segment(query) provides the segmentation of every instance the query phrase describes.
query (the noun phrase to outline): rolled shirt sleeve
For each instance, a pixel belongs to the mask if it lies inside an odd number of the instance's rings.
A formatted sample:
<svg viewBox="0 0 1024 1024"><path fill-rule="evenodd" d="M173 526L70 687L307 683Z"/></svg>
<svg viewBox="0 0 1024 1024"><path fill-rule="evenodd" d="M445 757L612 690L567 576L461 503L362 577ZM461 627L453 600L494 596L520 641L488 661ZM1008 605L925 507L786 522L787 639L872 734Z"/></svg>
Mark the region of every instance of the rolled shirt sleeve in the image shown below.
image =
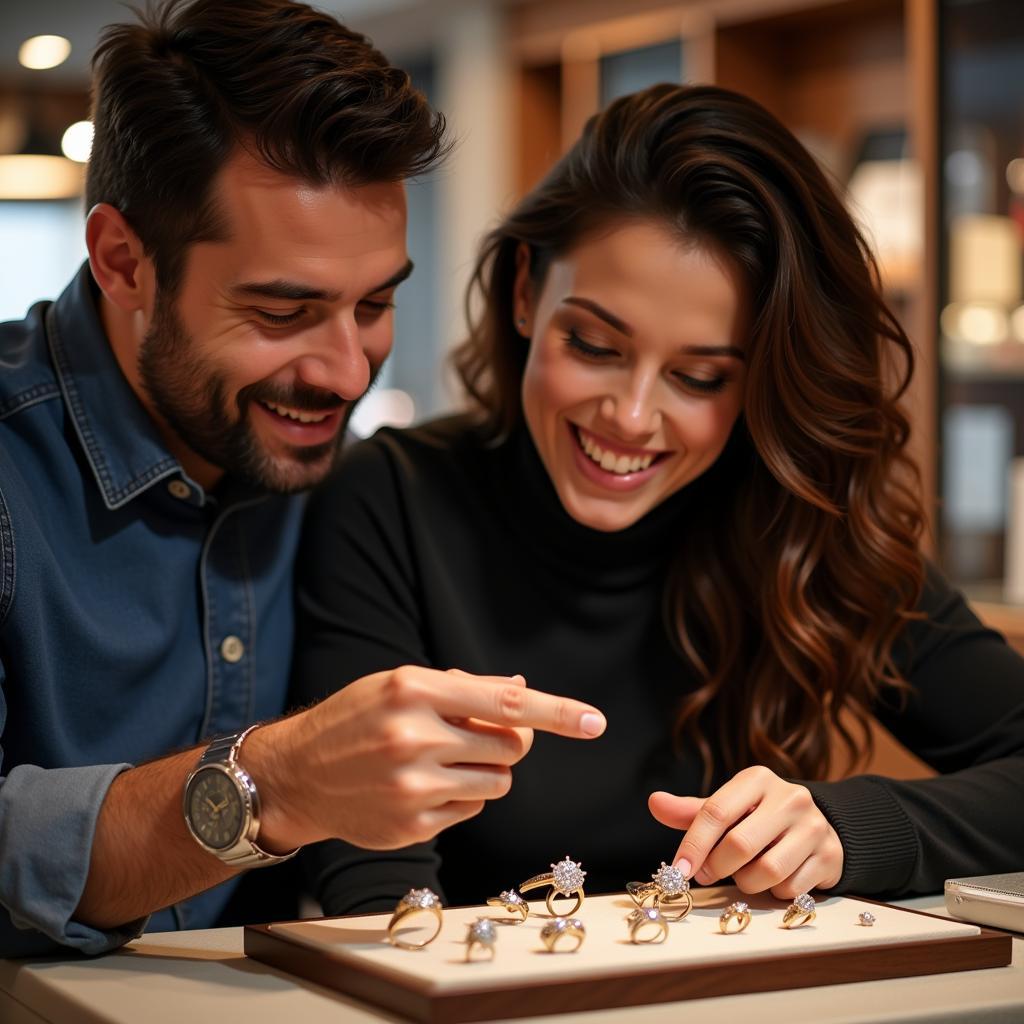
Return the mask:
<svg viewBox="0 0 1024 1024"><path fill-rule="evenodd" d="M38 955L72 948L88 955L110 951L142 933L148 918L142 918L110 931L93 928L72 919L86 883L97 816L113 778L132 765L116 764L47 769L25 764L14 767L0 783L0 903L7 912L8 921L0 920L0 956Z"/></svg>

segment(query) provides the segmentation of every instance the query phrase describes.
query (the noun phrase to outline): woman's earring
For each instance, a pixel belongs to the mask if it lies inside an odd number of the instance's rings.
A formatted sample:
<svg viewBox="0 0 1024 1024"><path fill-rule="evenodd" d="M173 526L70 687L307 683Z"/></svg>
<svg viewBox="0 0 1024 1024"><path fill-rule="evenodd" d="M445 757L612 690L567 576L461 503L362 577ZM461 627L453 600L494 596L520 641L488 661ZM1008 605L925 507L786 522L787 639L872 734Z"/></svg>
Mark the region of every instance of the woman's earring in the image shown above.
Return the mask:
<svg viewBox="0 0 1024 1024"><path fill-rule="evenodd" d="M527 324L527 321L525 317L519 317L516 322L517 323L517 327L521 333L524 332Z"/></svg>

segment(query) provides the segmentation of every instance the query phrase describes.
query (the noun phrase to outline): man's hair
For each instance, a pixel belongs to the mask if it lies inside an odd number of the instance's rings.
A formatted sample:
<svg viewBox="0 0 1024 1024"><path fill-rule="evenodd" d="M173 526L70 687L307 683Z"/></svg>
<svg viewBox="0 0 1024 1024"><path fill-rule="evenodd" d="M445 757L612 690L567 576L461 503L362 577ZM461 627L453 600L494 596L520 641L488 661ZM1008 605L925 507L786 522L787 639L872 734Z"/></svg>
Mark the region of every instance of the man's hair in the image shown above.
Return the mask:
<svg viewBox="0 0 1024 1024"><path fill-rule="evenodd" d="M443 116L434 112L404 71L390 65L365 37L347 29L330 16L290 0L165 0L144 12L136 11L139 24L114 24L105 28L93 58L93 117L95 133L86 186L87 208L108 202L123 214L153 259L161 288L176 290L188 245L224 237L225 228L214 201L213 180L229 157L242 146L269 167L314 185L350 187L401 180L427 170L448 152Z"/></svg>

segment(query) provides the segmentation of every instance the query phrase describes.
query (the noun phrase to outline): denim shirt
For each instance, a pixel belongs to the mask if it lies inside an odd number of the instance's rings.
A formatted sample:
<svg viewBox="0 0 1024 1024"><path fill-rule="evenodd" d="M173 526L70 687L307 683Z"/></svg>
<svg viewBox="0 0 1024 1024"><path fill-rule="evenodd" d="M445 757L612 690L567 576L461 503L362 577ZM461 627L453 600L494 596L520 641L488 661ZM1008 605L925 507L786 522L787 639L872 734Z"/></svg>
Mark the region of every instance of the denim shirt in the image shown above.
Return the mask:
<svg viewBox="0 0 1024 1024"><path fill-rule="evenodd" d="M121 372L99 321L96 288L86 264L56 303L37 303L24 320L0 326L0 957L73 947L86 953L104 952L148 929L209 928L227 902L235 879L121 929L99 931L72 918L86 880L97 814L115 775L136 764L280 713L284 709L293 633L292 570L303 500L247 490L226 479L210 494L185 475Z"/></svg>

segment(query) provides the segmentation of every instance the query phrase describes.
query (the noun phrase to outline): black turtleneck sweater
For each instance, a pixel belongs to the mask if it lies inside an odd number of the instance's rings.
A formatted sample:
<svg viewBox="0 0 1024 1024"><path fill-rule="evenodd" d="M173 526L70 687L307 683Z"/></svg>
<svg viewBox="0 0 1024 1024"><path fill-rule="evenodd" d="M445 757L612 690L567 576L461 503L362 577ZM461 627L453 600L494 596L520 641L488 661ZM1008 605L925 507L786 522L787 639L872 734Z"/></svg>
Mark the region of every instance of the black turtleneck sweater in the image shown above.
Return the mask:
<svg viewBox="0 0 1024 1024"><path fill-rule="evenodd" d="M321 843L304 853L317 895L328 914L390 909L410 886L430 886L450 904L478 903L568 855L586 868L588 892L615 891L672 857L681 835L653 820L646 805L652 790L701 796L702 765L697 750L673 746L672 727L681 698L696 682L673 648L661 618L664 575L696 492L692 484L624 532L602 533L580 525L565 513L525 429L502 445L488 446L466 419L455 417L407 431L384 430L348 451L338 472L311 501L298 569L299 627L293 699L306 703L364 675L406 663L485 674L523 674L531 687L588 701L606 713L609 727L601 739L583 742L538 733L530 754L514 769L511 793L427 844L387 853L364 851L340 842ZM928 621L912 624L901 669L916 691L904 710L876 707L875 714L900 740L943 775L933 779L900 782L875 776L806 784L843 841L846 863L837 892L892 896L940 890L945 877L1024 869L1024 663L998 635L982 627L958 594L932 569L921 605Z"/></svg>

